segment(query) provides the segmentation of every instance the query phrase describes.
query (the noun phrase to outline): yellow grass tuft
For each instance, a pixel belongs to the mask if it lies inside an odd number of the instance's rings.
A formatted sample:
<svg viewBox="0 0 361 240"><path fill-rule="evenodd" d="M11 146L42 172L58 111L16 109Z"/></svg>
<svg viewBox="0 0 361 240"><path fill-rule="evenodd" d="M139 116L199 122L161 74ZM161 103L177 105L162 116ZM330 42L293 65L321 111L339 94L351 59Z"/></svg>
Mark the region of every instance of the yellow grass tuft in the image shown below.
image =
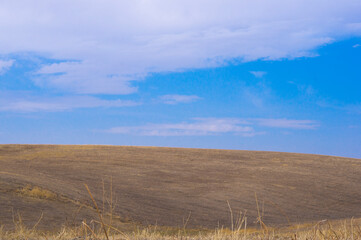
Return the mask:
<svg viewBox="0 0 361 240"><path fill-rule="evenodd" d="M37 186L32 187L29 185L26 186L18 190L17 192L25 196L41 199L54 200L57 198L57 195L54 193L50 191Z"/></svg>

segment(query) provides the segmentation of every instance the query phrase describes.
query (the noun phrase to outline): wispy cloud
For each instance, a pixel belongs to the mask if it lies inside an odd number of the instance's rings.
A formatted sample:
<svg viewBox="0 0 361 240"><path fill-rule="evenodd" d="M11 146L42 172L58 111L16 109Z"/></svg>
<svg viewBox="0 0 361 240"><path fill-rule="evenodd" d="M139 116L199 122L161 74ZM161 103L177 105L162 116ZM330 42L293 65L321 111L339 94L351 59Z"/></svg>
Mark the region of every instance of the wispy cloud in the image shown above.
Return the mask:
<svg viewBox="0 0 361 240"><path fill-rule="evenodd" d="M304 97L311 97L320 98L316 96L317 91L312 85L308 85L302 84L292 81L288 81L289 84L293 85L297 88L300 95Z"/></svg>
<svg viewBox="0 0 361 240"><path fill-rule="evenodd" d="M138 89L130 84L134 77L116 74L107 74L106 69L110 66L104 66L103 64L94 62L81 62L67 61L69 62L55 63L44 66L35 73L34 81L38 86L54 88L75 93L86 94L106 93L109 94L128 94L136 92ZM142 78L141 76L137 76L138 80Z"/></svg>
<svg viewBox="0 0 361 240"><path fill-rule="evenodd" d="M142 126L132 126L118 127L112 128L106 131L110 133L125 134L139 135L152 136L195 136L214 135L230 133L233 134L246 134L244 135L252 134L254 131L252 127L246 126L243 125L243 121L236 119L229 119L209 118L204 119L202 118L198 118L190 122L185 122L173 124L149 124Z"/></svg>
<svg viewBox="0 0 361 240"><path fill-rule="evenodd" d="M19 0L17 1L0 1L0 27L5 34L0 34L0 52L5 55L21 52L33 52L40 53L58 60L72 60L62 64L57 63L43 66L35 80L36 85L46 88L54 88L77 93L129 94L138 90L133 85L131 80L139 80L154 72L183 71L189 69L205 68L221 66L235 59L239 61L270 60L310 56L314 56L314 50L318 47L346 36L358 36L361 32L361 5L356 0L333 0L325 1L303 0L288 1L280 0L269 1L265 0L249 1L227 0L221 1L213 0L135 1L96 0L91 2L83 0L75 1L67 0L59 1L36 1Z"/></svg>
<svg viewBox="0 0 361 240"><path fill-rule="evenodd" d="M122 100L106 100L94 97L88 96L74 96L52 97L39 97L29 96L25 97L13 96L10 98L5 95L0 97L0 111L25 112L56 112L69 110L81 108L94 108L101 107L105 108L114 107L119 107L134 106L140 104L134 101Z"/></svg>
<svg viewBox="0 0 361 240"><path fill-rule="evenodd" d="M285 119L255 119L255 121L258 125L263 126L277 128L299 129L315 129L319 127L319 123L315 121L311 120L303 120Z"/></svg>
<svg viewBox="0 0 361 240"><path fill-rule="evenodd" d="M348 112L348 113L357 114L361 114L361 103L357 103L353 104L348 104L341 107L341 109L342 109Z"/></svg>
<svg viewBox="0 0 361 240"><path fill-rule="evenodd" d="M250 102L253 106L257 108L260 108L264 107L265 100L266 99L269 97L269 94L264 94L266 93L261 92L257 89L248 87L244 87L246 88L243 88L242 93L247 102Z"/></svg>
<svg viewBox="0 0 361 240"><path fill-rule="evenodd" d="M160 101L166 104L172 104L185 103L189 103L194 102L201 99L199 96L193 95L162 95L164 96L160 96L159 99Z"/></svg>
<svg viewBox="0 0 361 240"><path fill-rule="evenodd" d="M264 71L251 71L249 72L257 78L261 78L268 73Z"/></svg>
<svg viewBox="0 0 361 240"><path fill-rule="evenodd" d="M273 128L298 129L316 129L319 125L316 121L308 120L273 119L246 119L224 118L195 118L192 122L187 122L167 124L148 124L140 126L127 126L115 127L104 131L107 132L117 134L142 135L145 136L200 136L211 135L232 134L247 137L252 137L258 135L265 134L265 132L254 129L258 126Z"/></svg>
<svg viewBox="0 0 361 240"><path fill-rule="evenodd" d="M14 63L16 61L12 60L0 60L0 75L2 74L9 69L10 69L10 68Z"/></svg>
<svg viewBox="0 0 361 240"><path fill-rule="evenodd" d="M260 81L253 85L247 85L243 86L241 91L240 93L243 98L243 101L252 104L254 107L259 108L263 108L268 107L272 104L271 103L276 101L274 100L276 96L273 90L267 83L263 81Z"/></svg>
<svg viewBox="0 0 361 240"><path fill-rule="evenodd" d="M357 44L353 45L353 48L356 48L361 47L361 44Z"/></svg>

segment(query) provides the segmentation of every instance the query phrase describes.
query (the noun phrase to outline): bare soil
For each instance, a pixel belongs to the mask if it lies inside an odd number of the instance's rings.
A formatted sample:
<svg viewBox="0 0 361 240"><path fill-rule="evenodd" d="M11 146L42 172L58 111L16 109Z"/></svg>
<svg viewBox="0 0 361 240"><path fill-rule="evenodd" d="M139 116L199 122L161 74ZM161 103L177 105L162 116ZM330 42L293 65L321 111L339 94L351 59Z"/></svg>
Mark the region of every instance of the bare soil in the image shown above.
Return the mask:
<svg viewBox="0 0 361 240"><path fill-rule="evenodd" d="M361 159L356 159L315 155L272 152L144 147L42 145L0 145L0 225L7 227L13 226L13 217L21 214L24 224L34 225L43 212L40 228L54 229L64 224L74 224L84 219L93 220L96 216L84 184L88 184L98 204L102 209L104 183L106 196L109 196L111 181L113 188L113 197L116 204L114 212L122 222L133 222L144 225L158 225L182 227L189 215L188 228L230 226L230 215L227 202L228 200L235 214L247 210L248 224L254 225L258 214L255 195L257 195L258 204L265 223L277 226L329 219L341 219L361 216ZM57 195L57 199L44 199L22 195L18 190L28 185L40 187Z"/></svg>

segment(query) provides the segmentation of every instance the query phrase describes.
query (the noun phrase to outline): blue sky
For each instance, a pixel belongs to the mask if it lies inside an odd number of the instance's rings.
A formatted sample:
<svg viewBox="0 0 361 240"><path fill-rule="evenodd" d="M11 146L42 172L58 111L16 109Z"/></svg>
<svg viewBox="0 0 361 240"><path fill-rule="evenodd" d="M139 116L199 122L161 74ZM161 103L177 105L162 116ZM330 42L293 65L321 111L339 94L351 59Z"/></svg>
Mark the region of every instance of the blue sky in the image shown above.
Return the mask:
<svg viewBox="0 0 361 240"><path fill-rule="evenodd" d="M361 158L361 15L361 2L348 0L343 2L335 1L262 1L171 1L91 1L38 1L1 1L0 9L0 143L87 144L136 145L258 150L311 153Z"/></svg>

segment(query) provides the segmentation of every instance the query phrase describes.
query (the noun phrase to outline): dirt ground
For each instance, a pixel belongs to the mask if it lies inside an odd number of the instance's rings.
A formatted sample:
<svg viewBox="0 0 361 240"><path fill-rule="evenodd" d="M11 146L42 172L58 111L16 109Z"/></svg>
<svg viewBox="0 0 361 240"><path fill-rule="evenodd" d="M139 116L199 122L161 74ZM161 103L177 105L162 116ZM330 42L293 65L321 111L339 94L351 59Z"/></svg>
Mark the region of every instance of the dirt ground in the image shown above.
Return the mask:
<svg viewBox="0 0 361 240"><path fill-rule="evenodd" d="M48 228L55 228L63 224L73 224L85 219L95 219L96 215L84 185L88 185L101 209L109 196L111 185L113 189L114 214L123 222L134 222L146 225L183 226L188 217L187 227L207 227L230 226L230 215L227 200L232 208L234 215L241 211L246 212L249 225L255 224L257 214L256 194L260 211L266 224L275 225L283 225L328 219L340 219L354 217L361 217L361 159L356 159L314 155L271 152L142 147L97 146L35 145L0 145L0 225L13 226L13 218L21 215L24 223L33 226L43 214L39 227ZM42 199L20 194L18 190L28 185L40 187L56 194L57 199Z"/></svg>

